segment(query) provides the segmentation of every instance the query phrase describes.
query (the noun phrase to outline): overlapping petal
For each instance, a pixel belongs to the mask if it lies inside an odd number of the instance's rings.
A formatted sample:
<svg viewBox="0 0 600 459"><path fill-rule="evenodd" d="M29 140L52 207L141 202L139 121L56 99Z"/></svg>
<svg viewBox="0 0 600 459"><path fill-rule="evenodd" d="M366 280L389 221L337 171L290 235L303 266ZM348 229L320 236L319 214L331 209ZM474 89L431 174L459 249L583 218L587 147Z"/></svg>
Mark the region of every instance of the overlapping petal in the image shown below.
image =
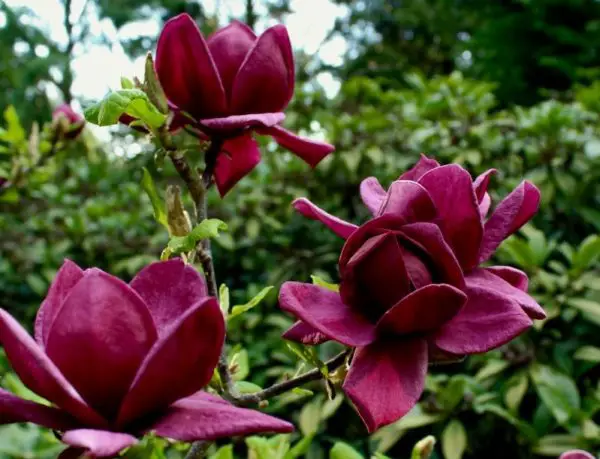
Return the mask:
<svg viewBox="0 0 600 459"><path fill-rule="evenodd" d="M467 296L460 290L447 284L432 284L417 290L406 296L382 316L377 325L378 332L387 335L399 335L432 331L438 328L456 316L467 301Z"/></svg>
<svg viewBox="0 0 600 459"><path fill-rule="evenodd" d="M360 193L362 201L373 215L378 215L379 209L381 208L387 197L387 193L376 177L368 177L361 182L360 187Z"/></svg>
<svg viewBox="0 0 600 459"><path fill-rule="evenodd" d="M256 167L260 161L260 151L256 142L250 133L245 134L228 140L223 145L221 153L218 155L214 174L217 187L221 196L224 196L240 180Z"/></svg>
<svg viewBox="0 0 600 459"><path fill-rule="evenodd" d="M479 264L489 259L493 254L502 241L518 230L534 216L538 209L540 201L540 191L531 183L525 180L498 205L489 219L485 224L484 233L479 256Z"/></svg>
<svg viewBox="0 0 600 459"><path fill-rule="evenodd" d="M67 411L81 421L93 425L102 426L107 422L92 409L88 405L56 366L48 357L20 324L4 310L0 309L0 341L14 370L21 380L29 389Z"/></svg>
<svg viewBox="0 0 600 459"><path fill-rule="evenodd" d="M204 278L191 266L185 264L179 257L168 261L152 263L141 270L130 283L131 288L143 299L151 314L159 335L162 336L170 325L179 318L191 307L207 296L207 287Z"/></svg>
<svg viewBox="0 0 600 459"><path fill-rule="evenodd" d="M426 173L419 179L419 183L427 190L437 209L441 228L446 240L453 250L463 269L468 270L478 265L478 256L483 234L483 230L477 198L473 189L471 177L466 170L455 164L451 164L435 168Z"/></svg>
<svg viewBox="0 0 600 459"><path fill-rule="evenodd" d="M353 358L351 366L342 388L356 407L369 432L373 432L380 427L395 421L410 411L417 402L423 391L428 362L427 342L423 339L417 338L411 340L401 341L388 341L380 340L368 346L357 349Z"/></svg>
<svg viewBox="0 0 600 459"><path fill-rule="evenodd" d="M225 335L224 317L215 298L207 297L183 313L169 328L167 332L153 347L142 364L122 404L117 421L118 425L125 426L135 419L169 405L175 401L193 394L208 384L218 361Z"/></svg>
<svg viewBox="0 0 600 459"><path fill-rule="evenodd" d="M404 173L399 177L399 180L407 180L418 181L423 175L431 170L436 168L440 166L438 162L432 159L428 158L422 153L419 160L415 166Z"/></svg>
<svg viewBox="0 0 600 459"><path fill-rule="evenodd" d="M276 25L266 30L258 39L243 61L233 82L231 94L231 109L234 114L279 112L287 106L293 94L294 86L294 62L292 50L287 30L283 25Z"/></svg>
<svg viewBox="0 0 600 459"><path fill-rule="evenodd" d="M22 399L7 391L0 389L0 424L30 422L52 429L61 430L70 429L78 426L78 421L68 415L63 411L58 409L46 406L30 401Z"/></svg>
<svg viewBox="0 0 600 459"><path fill-rule="evenodd" d="M227 115L227 103L226 94L215 63L205 40L196 24L188 14L182 14L167 21L160 35L157 47L156 62L156 69L159 79L167 97L178 107L188 112L197 119L210 118Z"/></svg>
<svg viewBox="0 0 600 459"><path fill-rule="evenodd" d="M144 302L133 289L118 279L98 270L87 270L85 275L70 292L54 321L47 340L46 352L68 380L88 403L92 407L109 419L114 416L134 377L140 364L157 338L157 332L149 311Z"/></svg>
<svg viewBox="0 0 600 459"><path fill-rule="evenodd" d="M222 132L226 134L237 131L241 131L250 128L261 127L266 128L274 126L282 122L285 118L285 114L281 112L263 113L250 114L234 115L209 119L203 119L199 121L202 127L209 132L218 133Z"/></svg>
<svg viewBox="0 0 600 459"><path fill-rule="evenodd" d="M457 355L487 352L508 342L523 332L532 325L532 321L517 302L492 290L475 286L464 289L468 296L468 301L461 311L454 318L439 329L434 338L434 343L443 350Z"/></svg>
<svg viewBox="0 0 600 459"><path fill-rule="evenodd" d="M437 209L427 191L423 186L416 182L405 180L397 180L390 185L385 202L381 205L378 215L390 214L400 218L407 223L432 221L437 215Z"/></svg>
<svg viewBox="0 0 600 459"><path fill-rule="evenodd" d="M71 289L83 276L83 270L73 262L67 258L57 273L50 287L47 295L45 299L42 303L36 317L35 324L35 338L38 344L44 349L45 344L51 325L57 314L62 303Z"/></svg>
<svg viewBox="0 0 600 459"><path fill-rule="evenodd" d="M343 303L338 293L316 285L296 282L285 282L281 288L279 298L280 307L284 310L289 312L330 338L350 346L362 346L373 342L375 338L375 327L362 316Z"/></svg>
<svg viewBox="0 0 600 459"><path fill-rule="evenodd" d="M221 399L204 392L200 392L194 395L176 402L156 423L147 429L161 436L181 441L212 440L222 438L266 432L285 433L293 431L293 426L289 423L254 410L236 407Z"/></svg>

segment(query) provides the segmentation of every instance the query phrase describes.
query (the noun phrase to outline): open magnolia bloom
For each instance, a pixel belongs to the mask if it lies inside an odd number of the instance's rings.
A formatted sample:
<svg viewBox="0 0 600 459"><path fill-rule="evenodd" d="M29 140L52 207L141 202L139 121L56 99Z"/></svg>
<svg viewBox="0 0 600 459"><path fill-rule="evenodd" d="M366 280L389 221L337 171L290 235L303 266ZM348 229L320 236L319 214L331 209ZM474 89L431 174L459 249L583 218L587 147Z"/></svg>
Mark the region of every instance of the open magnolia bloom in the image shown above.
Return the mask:
<svg viewBox="0 0 600 459"><path fill-rule="evenodd" d="M287 433L293 429L291 424L252 410L238 408L215 396L200 390L210 382L223 344L225 331L224 319L215 298L207 296L205 281L195 270L178 259L154 263L142 270L129 285L98 269L82 270L68 259L60 269L38 313L35 325L35 340L5 311L0 309L0 341L14 370L28 388L54 405L47 406L22 399L0 389L0 423L31 422L59 431L62 441L70 446L60 457L75 458L84 454L93 457L111 457L137 442L136 438L152 431L157 435L183 441L205 440L270 431Z"/></svg>
<svg viewBox="0 0 600 459"><path fill-rule="evenodd" d="M156 71L167 98L175 111L183 110L194 119L197 126L208 138L224 141L221 151L218 156L214 176L219 192L224 195L260 162L260 153L257 142L253 139L253 132L273 137L281 146L289 150L314 167L328 154L335 149L329 144L300 137L280 126L284 118L284 111L293 96L295 80L293 54L286 27L282 25L272 26L259 37L245 24L235 20L228 26L217 31L206 40L191 17L185 13L167 21L159 37L156 60Z"/></svg>
<svg viewBox="0 0 600 459"><path fill-rule="evenodd" d="M423 157L415 167L403 175L385 191L374 178L365 179L361 186L361 196L375 217L359 227L331 216L305 199L295 200L294 207L304 215L321 221L346 240L339 259L340 289L336 292L317 285L294 282L285 282L280 293L280 306L300 319L283 337L307 344L315 344L331 339L356 348L349 372L343 386L370 431L397 420L415 405L423 390L428 363L457 360L469 354L486 352L508 342L532 325L532 320L545 318L544 310L526 293L528 281L526 274L511 267L500 266L483 268L477 266L488 259L503 240L522 226L536 213L539 202L539 192L531 183L524 182L499 204L489 219L485 220L489 207L487 187L492 170L472 182L469 172L457 165L440 166L434 161Z"/></svg>

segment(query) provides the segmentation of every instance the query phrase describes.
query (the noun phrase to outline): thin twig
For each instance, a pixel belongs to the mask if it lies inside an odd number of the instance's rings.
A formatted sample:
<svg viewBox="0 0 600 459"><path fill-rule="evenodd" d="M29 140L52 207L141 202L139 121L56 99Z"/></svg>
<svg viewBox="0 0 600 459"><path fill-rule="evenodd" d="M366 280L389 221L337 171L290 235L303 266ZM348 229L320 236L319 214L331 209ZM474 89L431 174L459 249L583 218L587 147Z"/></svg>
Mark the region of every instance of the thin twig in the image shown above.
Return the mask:
<svg viewBox="0 0 600 459"><path fill-rule="evenodd" d="M243 405L258 403L291 390L312 381L317 381L323 377L321 369L316 368L289 380L281 382L260 391L254 393L241 395L237 397L236 402ZM345 363L346 359L352 350L345 350L326 362L325 363L329 371L333 371Z"/></svg>

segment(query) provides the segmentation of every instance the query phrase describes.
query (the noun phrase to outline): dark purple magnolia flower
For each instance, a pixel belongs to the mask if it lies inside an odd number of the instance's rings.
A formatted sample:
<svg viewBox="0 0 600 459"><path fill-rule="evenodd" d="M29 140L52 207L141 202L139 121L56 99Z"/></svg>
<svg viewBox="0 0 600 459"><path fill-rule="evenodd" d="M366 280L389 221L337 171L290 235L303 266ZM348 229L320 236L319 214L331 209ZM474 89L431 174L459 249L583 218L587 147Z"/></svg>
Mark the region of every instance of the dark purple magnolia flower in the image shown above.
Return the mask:
<svg viewBox="0 0 600 459"><path fill-rule="evenodd" d="M81 133L85 125L85 121L83 117L79 114L73 110L69 104L63 104L54 109L52 116L54 120L62 115L70 124L69 129L65 134L64 132L64 137L68 139L74 139L78 137Z"/></svg>
<svg viewBox="0 0 600 459"><path fill-rule="evenodd" d="M161 84L170 103L177 109L185 111L197 121L198 127L211 138L225 142L217 159L215 179L219 192L223 195L258 164L261 155L252 133L271 136L283 147L293 152L313 167L334 149L332 145L299 137L279 125L284 119L283 111L292 97L295 82L293 53L286 28L282 24L271 27L258 38L246 24L236 21L219 30L206 40L190 16L182 14L167 22L159 38L156 61L156 70Z"/></svg>
<svg viewBox="0 0 600 459"><path fill-rule="evenodd" d="M593 455L585 451L581 450L571 450L560 455L559 459L594 459Z"/></svg>
<svg viewBox="0 0 600 459"><path fill-rule="evenodd" d="M208 440L267 431L288 432L292 430L291 424L252 410L238 408L219 398L201 390L211 380L224 339L224 319L215 298L207 296L205 281L195 270L178 259L152 264L142 270L129 285L98 269L83 270L67 259L58 273L38 313L35 324L35 340L5 311L0 309L0 341L13 368L26 386L54 405L50 407L21 399L6 391L0 390L0 423L31 422L62 432L62 441L70 446L61 456L71 458L86 454L93 457L111 457L136 442L136 437L149 432L180 441Z"/></svg>
<svg viewBox="0 0 600 459"><path fill-rule="evenodd" d="M428 363L459 359L468 354L485 352L508 342L532 325L532 320L546 317L543 310L527 293L527 274L505 265L480 269L479 264L487 260L503 240L516 231L534 215L538 208L539 192L531 183L525 181L500 203L486 221L490 200L486 191L492 170L472 181L468 171L457 165L440 166L434 161L423 157L415 167L404 174L385 191L375 178L368 178L361 183L361 197L375 217L359 227L330 215L303 198L296 200L294 206L303 215L320 221L346 240L338 263L341 280L339 293L311 284L288 282L283 285L280 295L280 306L300 319L284 336L311 345L331 339L357 349L343 387L370 431L397 420L413 407L422 393Z"/></svg>

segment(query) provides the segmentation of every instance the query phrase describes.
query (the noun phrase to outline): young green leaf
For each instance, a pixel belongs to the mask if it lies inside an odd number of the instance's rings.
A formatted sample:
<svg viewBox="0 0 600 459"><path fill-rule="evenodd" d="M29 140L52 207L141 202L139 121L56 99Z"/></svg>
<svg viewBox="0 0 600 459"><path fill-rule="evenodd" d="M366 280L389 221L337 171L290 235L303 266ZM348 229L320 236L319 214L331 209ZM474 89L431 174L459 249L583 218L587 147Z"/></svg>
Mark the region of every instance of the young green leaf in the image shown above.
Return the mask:
<svg viewBox="0 0 600 459"><path fill-rule="evenodd" d="M454 418L446 427L442 433L441 437L442 449L445 459L461 459L465 452L467 444L467 438L466 431L462 423Z"/></svg>
<svg viewBox="0 0 600 459"><path fill-rule="evenodd" d="M221 284L219 288L219 302L222 312L226 318L229 312L230 300L230 298L229 289L226 284Z"/></svg>
<svg viewBox="0 0 600 459"><path fill-rule="evenodd" d="M217 450L215 453L210 456L210 459L234 459L233 450L233 445L225 445Z"/></svg>
<svg viewBox="0 0 600 459"><path fill-rule="evenodd" d="M146 94L140 89L133 88L131 89L123 89L111 92L103 99L99 102L90 106L84 111L84 116L88 122L102 126L107 126L117 124L121 115L126 114L143 121L146 125L152 129L156 129L163 125L166 119L166 115L162 114L151 102Z"/></svg>
<svg viewBox="0 0 600 459"><path fill-rule="evenodd" d="M435 437L429 435L416 443L412 451L411 459L429 459L433 452L436 441Z"/></svg>
<svg viewBox="0 0 600 459"><path fill-rule="evenodd" d="M315 275L311 275L311 277L313 284L323 287L336 292L339 292L339 285L331 283L328 282Z"/></svg>
<svg viewBox="0 0 600 459"><path fill-rule="evenodd" d="M164 252L168 257L172 254L178 254L192 251L198 242L204 239L217 237L219 235L219 231L223 231L227 230L227 225L222 221L218 219L207 219L198 224L187 236L175 236L170 239Z"/></svg>
<svg viewBox="0 0 600 459"><path fill-rule="evenodd" d="M164 204L159 196L151 175L145 166L143 169L143 175L141 183L142 187L148 196L151 202L153 208L154 218L169 231L169 227Z"/></svg>
<svg viewBox="0 0 600 459"><path fill-rule="evenodd" d="M231 319L242 314L255 307L261 302L274 287L273 286L269 286L264 288L255 296L251 300L246 303L242 305L234 305L229 316L229 319Z"/></svg>
<svg viewBox="0 0 600 459"><path fill-rule="evenodd" d="M346 443L342 442L337 442L330 451L329 455L329 459L365 459L362 455L352 447Z"/></svg>

